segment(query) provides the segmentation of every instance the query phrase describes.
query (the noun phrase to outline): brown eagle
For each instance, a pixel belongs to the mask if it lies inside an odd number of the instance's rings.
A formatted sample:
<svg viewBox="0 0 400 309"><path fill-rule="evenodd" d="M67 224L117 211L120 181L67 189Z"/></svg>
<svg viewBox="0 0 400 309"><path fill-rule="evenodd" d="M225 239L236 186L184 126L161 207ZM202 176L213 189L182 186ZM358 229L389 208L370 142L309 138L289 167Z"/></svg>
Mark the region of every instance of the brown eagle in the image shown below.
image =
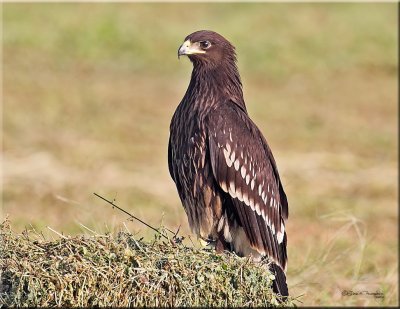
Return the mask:
<svg viewBox="0 0 400 309"><path fill-rule="evenodd" d="M287 239L284 222L288 219L288 203L273 155L263 135L248 115L243 96L241 79L236 64L235 47L217 32L201 30L193 33L186 37L178 52L178 57L186 54L194 65L189 86L171 121L168 154L169 171L176 185L179 196L186 212L191 229L200 238L215 245L217 251L227 250L233 251L240 256L250 256L257 261L266 257L272 262L270 268L275 275L273 286L274 291L284 296L288 295L285 272L287 265Z"/></svg>

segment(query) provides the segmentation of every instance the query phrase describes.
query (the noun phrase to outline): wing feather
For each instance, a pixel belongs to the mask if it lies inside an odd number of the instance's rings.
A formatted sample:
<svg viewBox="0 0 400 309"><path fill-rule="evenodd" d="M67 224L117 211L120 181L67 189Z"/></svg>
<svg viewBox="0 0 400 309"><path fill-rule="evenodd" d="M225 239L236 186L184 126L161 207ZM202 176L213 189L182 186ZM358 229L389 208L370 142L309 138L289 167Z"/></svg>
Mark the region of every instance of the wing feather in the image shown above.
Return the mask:
<svg viewBox="0 0 400 309"><path fill-rule="evenodd" d="M209 125L208 139L212 169L214 177L221 189L226 193L233 203L227 203L235 208L232 212L238 216L237 221L241 224L252 247L261 253L265 253L284 269L287 263L286 242L286 231L283 236L278 238L278 233L284 228L284 224L288 214L288 208L287 199L283 189L274 158L270 149L265 139L254 123L250 120L246 112L240 109L236 108L234 104L226 104L225 108L210 114Z"/></svg>

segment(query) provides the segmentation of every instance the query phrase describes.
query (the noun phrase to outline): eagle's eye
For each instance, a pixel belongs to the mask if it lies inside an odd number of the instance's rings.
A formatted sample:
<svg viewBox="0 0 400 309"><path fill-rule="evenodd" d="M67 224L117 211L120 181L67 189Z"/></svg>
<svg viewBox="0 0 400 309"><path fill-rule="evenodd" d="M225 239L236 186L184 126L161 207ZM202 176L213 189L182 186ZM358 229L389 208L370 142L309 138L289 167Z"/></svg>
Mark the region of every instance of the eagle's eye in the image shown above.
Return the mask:
<svg viewBox="0 0 400 309"><path fill-rule="evenodd" d="M211 45L212 44L208 41L200 41L199 43L201 48L204 49L208 49Z"/></svg>

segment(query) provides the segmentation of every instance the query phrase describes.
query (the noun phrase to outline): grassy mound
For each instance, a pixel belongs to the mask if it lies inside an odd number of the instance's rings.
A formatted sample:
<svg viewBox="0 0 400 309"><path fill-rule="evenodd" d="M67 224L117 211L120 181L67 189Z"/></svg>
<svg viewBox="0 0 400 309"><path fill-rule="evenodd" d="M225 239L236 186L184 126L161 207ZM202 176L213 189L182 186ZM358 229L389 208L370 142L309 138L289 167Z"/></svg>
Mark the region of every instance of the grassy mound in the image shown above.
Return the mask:
<svg viewBox="0 0 400 309"><path fill-rule="evenodd" d="M198 306L263 306L278 305L277 299L271 290L271 275L258 265L245 258L240 258L232 254L217 255L212 250L198 249L156 238L150 242L135 239L131 234L121 232L115 235L65 237L54 241L48 241L33 231L26 231L21 234L15 234L11 231L9 222L5 221L1 225L1 281L0 302L8 306Z"/></svg>

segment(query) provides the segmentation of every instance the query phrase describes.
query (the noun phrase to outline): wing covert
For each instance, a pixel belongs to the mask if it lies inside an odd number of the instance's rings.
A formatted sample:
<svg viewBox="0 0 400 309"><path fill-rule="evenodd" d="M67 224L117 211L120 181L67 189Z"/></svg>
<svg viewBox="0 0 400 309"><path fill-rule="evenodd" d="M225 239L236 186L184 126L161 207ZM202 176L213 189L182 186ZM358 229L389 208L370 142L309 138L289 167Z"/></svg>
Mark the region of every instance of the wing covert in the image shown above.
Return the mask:
<svg viewBox="0 0 400 309"><path fill-rule="evenodd" d="M263 136L256 126L248 117L246 112L228 104L225 108L218 112L211 113L209 121L213 123L208 128L208 138L211 163L214 176L221 189L229 195L251 245L261 253L266 254L285 269L286 263L286 234L284 224L287 212L284 208L288 208L285 194L286 205L282 205L282 194L283 190L272 154Z"/></svg>

